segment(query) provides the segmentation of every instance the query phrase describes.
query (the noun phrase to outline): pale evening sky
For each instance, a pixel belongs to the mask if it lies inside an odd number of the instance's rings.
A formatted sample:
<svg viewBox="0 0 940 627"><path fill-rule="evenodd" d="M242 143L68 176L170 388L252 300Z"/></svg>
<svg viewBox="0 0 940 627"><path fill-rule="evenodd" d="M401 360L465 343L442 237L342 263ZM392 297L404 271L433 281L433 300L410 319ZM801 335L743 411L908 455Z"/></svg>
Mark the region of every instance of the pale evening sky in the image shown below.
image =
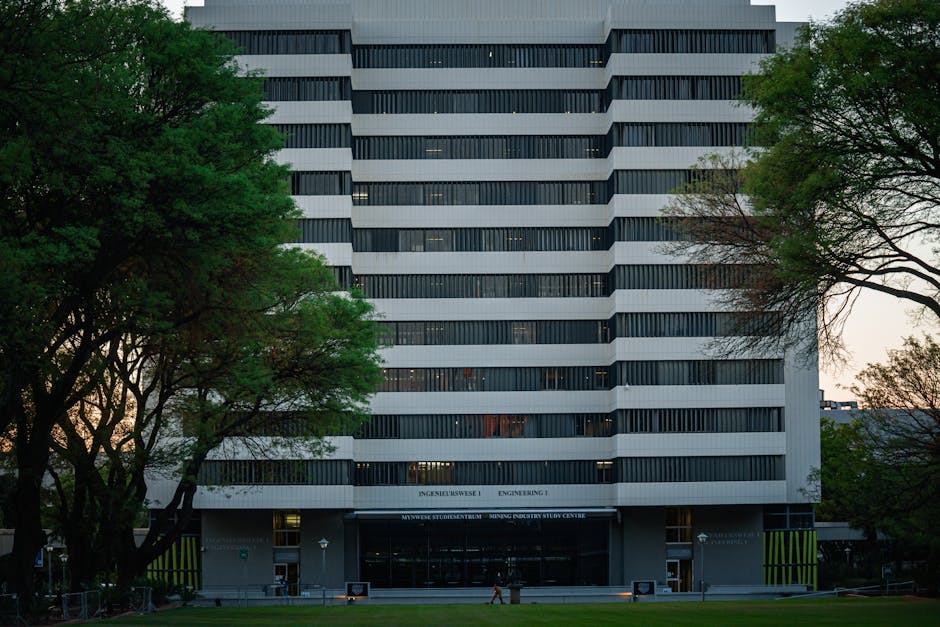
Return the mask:
<svg viewBox="0 0 940 627"><path fill-rule="evenodd" d="M917 328L911 318L908 307L896 298L866 292L858 301L846 325L843 337L851 355L851 363L839 369L822 365L820 372L820 387L826 391L826 397L833 400L846 400L851 398L851 394L837 386L849 387L854 380L854 374L867 363L884 361L887 357L887 350L900 347L902 338L916 332L935 332L936 329ZM777 21L790 21L823 20L849 4L848 0L752 0L753 5L776 5ZM161 0L175 17L180 18L183 5L202 5L202 1Z"/></svg>

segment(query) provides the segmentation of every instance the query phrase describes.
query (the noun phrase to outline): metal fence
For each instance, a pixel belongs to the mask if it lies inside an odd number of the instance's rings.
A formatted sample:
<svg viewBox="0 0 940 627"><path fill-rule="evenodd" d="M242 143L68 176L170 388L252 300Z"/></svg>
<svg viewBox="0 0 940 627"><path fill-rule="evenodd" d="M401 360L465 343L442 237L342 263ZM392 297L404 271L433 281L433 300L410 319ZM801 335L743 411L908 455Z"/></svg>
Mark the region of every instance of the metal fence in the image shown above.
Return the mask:
<svg viewBox="0 0 940 627"><path fill-rule="evenodd" d="M19 594L0 594L0 625L29 625L21 614Z"/></svg>
<svg viewBox="0 0 940 627"><path fill-rule="evenodd" d="M152 587L135 587L130 589L129 594L119 599L115 599L115 590L91 590L82 592L68 593L61 595L61 620L85 620L103 616L109 613L110 606L116 602L139 614L152 612L156 609L152 600Z"/></svg>
<svg viewBox="0 0 940 627"><path fill-rule="evenodd" d="M87 620L90 618L102 615L102 601L101 592L97 590L62 594L61 606L62 608L62 620Z"/></svg>
<svg viewBox="0 0 940 627"><path fill-rule="evenodd" d="M835 597L850 594L865 596L897 596L907 594L916 596L919 590L915 581L907 581L903 582L893 582L882 584L849 588L837 587L831 590L826 590L805 594L796 594L779 598Z"/></svg>
<svg viewBox="0 0 940 627"><path fill-rule="evenodd" d="M131 587L130 592L129 605L133 611L139 614L150 613L156 611L152 598L152 588L144 586L142 587Z"/></svg>
<svg viewBox="0 0 940 627"><path fill-rule="evenodd" d="M346 601L344 590L327 588L317 584L292 583L285 586L274 583L260 583L235 586L216 586L200 591L199 599L193 602L199 605L211 604L243 607L285 605L285 606L344 605Z"/></svg>

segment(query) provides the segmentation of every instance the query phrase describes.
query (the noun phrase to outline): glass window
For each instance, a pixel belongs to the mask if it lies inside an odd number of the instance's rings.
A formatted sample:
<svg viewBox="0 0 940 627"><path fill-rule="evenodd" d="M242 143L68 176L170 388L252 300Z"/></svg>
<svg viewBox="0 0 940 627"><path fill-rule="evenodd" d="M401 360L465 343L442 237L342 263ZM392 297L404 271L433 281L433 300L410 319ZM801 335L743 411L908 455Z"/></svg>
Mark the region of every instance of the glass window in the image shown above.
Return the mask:
<svg viewBox="0 0 940 627"><path fill-rule="evenodd" d="M214 31L219 35L230 39L238 49L239 53L245 55L306 54L349 54L351 50L351 40L350 31L277 30L247 30L245 31Z"/></svg>
<svg viewBox="0 0 940 627"><path fill-rule="evenodd" d="M300 545L300 537L301 515L299 511L293 510L278 510L273 512L273 546L278 547L295 547Z"/></svg>
<svg viewBox="0 0 940 627"><path fill-rule="evenodd" d="M448 485L454 483L454 462L408 462L408 483L414 485Z"/></svg>
<svg viewBox="0 0 940 627"><path fill-rule="evenodd" d="M667 507L665 512L666 516L665 530L667 543L692 543L692 516L691 509L687 507Z"/></svg>

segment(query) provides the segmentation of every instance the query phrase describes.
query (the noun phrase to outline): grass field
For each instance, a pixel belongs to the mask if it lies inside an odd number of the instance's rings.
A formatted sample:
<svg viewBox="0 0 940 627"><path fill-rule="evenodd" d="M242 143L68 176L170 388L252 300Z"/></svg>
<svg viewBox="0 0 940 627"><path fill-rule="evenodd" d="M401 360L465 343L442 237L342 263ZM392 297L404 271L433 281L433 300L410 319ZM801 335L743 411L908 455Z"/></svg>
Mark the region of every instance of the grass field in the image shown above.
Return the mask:
<svg viewBox="0 0 940 627"><path fill-rule="evenodd" d="M756 602L707 602L574 605L550 604L510 606L466 605L316 607L219 608L179 608L148 615L120 617L106 622L117 625L153 625L157 626L284 625L480 625L592 625L692 626L837 625L843 626L868 625L909 627L940 626L940 600L849 599L764 601Z"/></svg>

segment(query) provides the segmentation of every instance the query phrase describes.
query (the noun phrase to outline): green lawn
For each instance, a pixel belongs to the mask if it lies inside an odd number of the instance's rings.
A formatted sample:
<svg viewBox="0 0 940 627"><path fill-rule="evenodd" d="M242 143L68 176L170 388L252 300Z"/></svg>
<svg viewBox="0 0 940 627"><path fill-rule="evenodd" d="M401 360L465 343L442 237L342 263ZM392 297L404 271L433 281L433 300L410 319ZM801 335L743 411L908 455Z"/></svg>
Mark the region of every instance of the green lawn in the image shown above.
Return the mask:
<svg viewBox="0 0 940 627"><path fill-rule="evenodd" d="M639 625L647 626L759 625L869 625L906 627L940 625L940 600L851 599L762 601L758 602L701 602L618 604L533 604L494 606L484 605L371 606L363 605L347 607L179 608L148 615L123 617L106 622L118 625L183 625L187 626L220 625L510 625Z"/></svg>

